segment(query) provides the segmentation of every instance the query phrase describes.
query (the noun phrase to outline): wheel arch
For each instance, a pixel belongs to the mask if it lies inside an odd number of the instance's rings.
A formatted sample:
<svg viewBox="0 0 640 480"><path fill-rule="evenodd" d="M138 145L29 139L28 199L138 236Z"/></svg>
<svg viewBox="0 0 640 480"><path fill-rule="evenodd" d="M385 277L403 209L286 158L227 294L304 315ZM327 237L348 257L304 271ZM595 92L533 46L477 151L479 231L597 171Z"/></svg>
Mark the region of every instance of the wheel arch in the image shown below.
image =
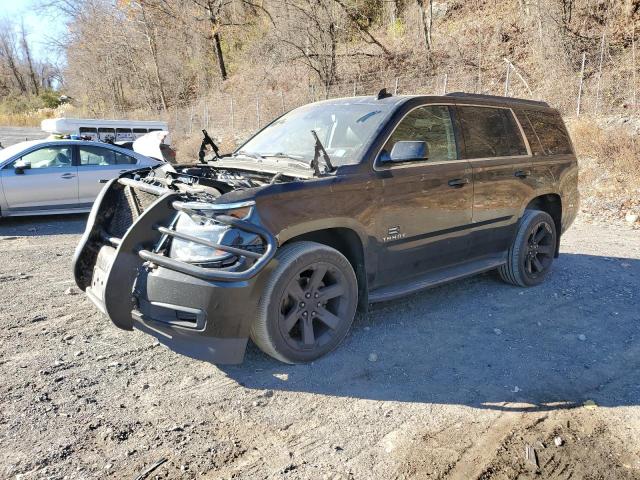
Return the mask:
<svg viewBox="0 0 640 480"><path fill-rule="evenodd" d="M555 257L557 258L559 254L559 248L562 229L562 200L559 194L555 193L547 193L536 196L528 202L524 210L539 210L548 213L552 218L554 222L556 230L556 240Z"/></svg>
<svg viewBox="0 0 640 480"><path fill-rule="evenodd" d="M310 241L322 244L335 249L345 256L350 263L354 270L358 284L358 306L360 310L366 310L368 303L368 293L367 272L364 243L359 233L352 228L345 226L333 226L326 228L318 229L299 232L295 235L290 236L284 241L280 240L282 246L296 242L303 241Z"/></svg>

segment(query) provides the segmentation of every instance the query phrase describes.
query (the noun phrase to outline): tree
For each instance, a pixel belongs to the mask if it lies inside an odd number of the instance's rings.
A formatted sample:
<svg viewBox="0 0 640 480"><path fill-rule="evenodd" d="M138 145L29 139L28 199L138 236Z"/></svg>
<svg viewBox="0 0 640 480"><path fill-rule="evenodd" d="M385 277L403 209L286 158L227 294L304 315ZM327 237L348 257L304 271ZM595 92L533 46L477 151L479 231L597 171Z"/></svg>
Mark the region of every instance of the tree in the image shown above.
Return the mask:
<svg viewBox="0 0 640 480"><path fill-rule="evenodd" d="M4 22L4 24L0 26L0 56L10 71L20 92L24 94L28 92L24 79L19 67L19 61L17 51L17 39L16 39L13 27L9 22Z"/></svg>
<svg viewBox="0 0 640 480"><path fill-rule="evenodd" d="M40 94L38 80L37 81L30 49L27 39L25 27L23 22L21 22L20 32L21 36L21 42L20 42L22 50L26 63L33 88L36 95Z"/></svg>
<svg viewBox="0 0 640 480"><path fill-rule="evenodd" d="M419 9L422 28L422 33L426 48L429 52L432 48L432 33L433 11L433 0L416 0Z"/></svg>

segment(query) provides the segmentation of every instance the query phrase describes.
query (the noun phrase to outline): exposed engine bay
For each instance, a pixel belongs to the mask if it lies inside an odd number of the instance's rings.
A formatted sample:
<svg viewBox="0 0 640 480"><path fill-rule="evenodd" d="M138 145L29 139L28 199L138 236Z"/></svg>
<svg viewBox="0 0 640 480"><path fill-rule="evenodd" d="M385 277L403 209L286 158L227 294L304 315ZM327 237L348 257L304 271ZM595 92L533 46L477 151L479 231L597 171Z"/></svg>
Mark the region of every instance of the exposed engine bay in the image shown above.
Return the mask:
<svg viewBox="0 0 640 480"><path fill-rule="evenodd" d="M309 163L293 156L281 155L264 156L241 151L226 155L219 155L219 149L205 130L203 130L203 139L198 156L199 164L172 164L166 163L157 168L133 172L133 179L144 183L154 188L159 187L198 196L204 201L214 199L228 193L264 187L271 185L306 180L332 173L334 169L316 134L312 131L316 139L315 158ZM326 166L323 173L319 167L319 159L322 154L325 158L324 162ZM130 174L123 176L131 178Z"/></svg>
<svg viewBox="0 0 640 480"><path fill-rule="evenodd" d="M160 167L150 170L146 173L138 171L135 176L136 180L149 184L193 194L203 193L215 198L232 191L238 191L305 179L304 175L298 176L293 173L269 172L255 171L241 168L213 165L209 163L194 165L175 165L165 164Z"/></svg>
<svg viewBox="0 0 640 480"><path fill-rule="evenodd" d="M235 190L245 189L259 187L288 180L280 174L272 174L252 171L220 168L216 166L202 165L195 166L174 167L175 172L167 172L167 177L191 186L211 187L217 190L222 194ZM289 181L293 179L289 177Z"/></svg>

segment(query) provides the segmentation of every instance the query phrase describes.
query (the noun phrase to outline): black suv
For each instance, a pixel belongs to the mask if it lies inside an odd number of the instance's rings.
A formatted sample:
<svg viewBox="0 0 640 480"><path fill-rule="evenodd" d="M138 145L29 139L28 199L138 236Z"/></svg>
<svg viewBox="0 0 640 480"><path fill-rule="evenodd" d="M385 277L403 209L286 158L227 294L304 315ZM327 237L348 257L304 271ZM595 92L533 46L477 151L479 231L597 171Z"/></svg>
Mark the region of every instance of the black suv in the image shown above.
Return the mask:
<svg viewBox="0 0 640 480"><path fill-rule="evenodd" d="M149 332L176 351L218 363L241 363L249 336L267 354L289 363L312 361L336 347L348 332L357 308L366 310L369 303L389 300L458 278L493 269L508 283L525 287L544 281L558 252L560 236L572 224L578 208L577 161L560 114L543 102L468 94L440 96L392 96L383 91L377 96L329 100L300 107L278 118L229 155L220 155L212 141L213 155L202 154L198 164L160 167L126 174L106 185L95 203L84 234L74 256L74 272L77 284L119 328Z"/></svg>

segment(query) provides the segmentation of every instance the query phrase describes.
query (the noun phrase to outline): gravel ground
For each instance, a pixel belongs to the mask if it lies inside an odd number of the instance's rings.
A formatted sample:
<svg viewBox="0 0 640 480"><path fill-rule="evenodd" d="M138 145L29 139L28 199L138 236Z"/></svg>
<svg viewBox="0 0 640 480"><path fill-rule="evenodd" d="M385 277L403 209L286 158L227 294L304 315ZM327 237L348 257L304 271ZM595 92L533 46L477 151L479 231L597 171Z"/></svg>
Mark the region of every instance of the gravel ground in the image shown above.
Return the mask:
<svg viewBox="0 0 640 480"><path fill-rule="evenodd" d="M27 140L33 140L45 138L47 135L38 128L22 127L4 127L0 126L0 143L5 147Z"/></svg>
<svg viewBox="0 0 640 480"><path fill-rule="evenodd" d="M69 263L86 216L0 219L0 307L5 327L0 333L0 478L133 478L165 460L143 478L314 478L347 479L434 478L494 479L519 478L640 478L640 231L624 225L593 225L579 219L563 240L562 253L547 284L523 290L501 283L494 274L486 274L373 307L367 316L358 317L349 336L337 351L310 365L283 366L251 346L242 366L219 367L177 355L143 334L120 331L99 315L87 299L74 290ZM527 444L536 449L533 461L524 458Z"/></svg>

